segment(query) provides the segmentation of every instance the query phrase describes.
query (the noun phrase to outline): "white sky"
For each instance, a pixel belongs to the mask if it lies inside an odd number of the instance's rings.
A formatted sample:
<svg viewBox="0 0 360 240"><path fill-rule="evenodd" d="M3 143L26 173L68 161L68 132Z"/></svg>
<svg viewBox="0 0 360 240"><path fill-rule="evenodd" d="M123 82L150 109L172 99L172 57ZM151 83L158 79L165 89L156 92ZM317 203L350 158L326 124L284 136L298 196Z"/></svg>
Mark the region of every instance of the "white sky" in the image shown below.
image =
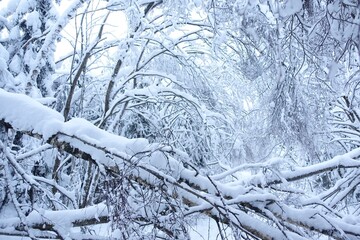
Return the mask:
<svg viewBox="0 0 360 240"><path fill-rule="evenodd" d="M107 21L107 24L104 29L103 37L106 38L105 41L111 41L122 38L126 35L127 29L126 16L120 10L111 12ZM73 47L72 47L70 42L74 42L76 34L76 30L80 21L81 16L79 16L76 22L74 18L67 26L66 26L62 32L63 37L58 44L58 50L55 54L55 59L59 59L60 57L68 54L68 53L73 51ZM89 25L94 24L97 26L93 33L93 38L95 38L99 26L103 16L105 16L107 10L103 10L101 11L96 11L92 16L94 23L91 23L92 20L88 20ZM61 6L57 8L60 15L72 2L72 0L62 0ZM106 3L102 0L101 4L92 6L97 9L101 9L106 7Z"/></svg>

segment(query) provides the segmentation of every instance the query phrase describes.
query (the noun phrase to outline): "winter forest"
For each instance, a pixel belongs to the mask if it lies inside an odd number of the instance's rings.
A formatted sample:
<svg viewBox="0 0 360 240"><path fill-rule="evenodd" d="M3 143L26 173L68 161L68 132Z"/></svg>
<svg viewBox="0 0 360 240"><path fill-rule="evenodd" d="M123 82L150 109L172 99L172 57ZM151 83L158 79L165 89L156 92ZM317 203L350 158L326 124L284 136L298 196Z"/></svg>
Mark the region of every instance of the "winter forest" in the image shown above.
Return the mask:
<svg viewBox="0 0 360 240"><path fill-rule="evenodd" d="M172 239L229 240L254 239L360 239L360 0L0 0L0 239L110 239L133 240Z"/></svg>

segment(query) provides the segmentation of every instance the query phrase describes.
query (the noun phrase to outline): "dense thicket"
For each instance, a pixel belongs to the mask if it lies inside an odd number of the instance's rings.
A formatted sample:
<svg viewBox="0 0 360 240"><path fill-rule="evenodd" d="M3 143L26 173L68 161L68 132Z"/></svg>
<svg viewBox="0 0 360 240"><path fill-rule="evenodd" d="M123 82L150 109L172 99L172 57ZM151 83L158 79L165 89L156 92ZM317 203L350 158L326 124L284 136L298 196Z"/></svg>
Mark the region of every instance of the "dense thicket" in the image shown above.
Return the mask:
<svg viewBox="0 0 360 240"><path fill-rule="evenodd" d="M336 239L360 239L359 170L360 116L358 112L360 69L360 1L342 0L323 1L307 0L223 1L173 0L118 0L36 1L8 0L0 6L0 236L25 236L30 238L85 239L187 239L211 236L215 239L317 239L327 236Z"/></svg>

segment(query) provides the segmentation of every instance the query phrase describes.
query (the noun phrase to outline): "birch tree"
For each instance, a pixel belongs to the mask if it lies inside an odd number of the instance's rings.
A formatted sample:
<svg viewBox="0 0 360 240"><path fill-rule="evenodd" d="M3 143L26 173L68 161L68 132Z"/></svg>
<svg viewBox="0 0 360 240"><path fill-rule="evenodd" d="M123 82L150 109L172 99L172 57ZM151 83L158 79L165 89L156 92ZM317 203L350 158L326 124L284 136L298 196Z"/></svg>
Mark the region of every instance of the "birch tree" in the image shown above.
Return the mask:
<svg viewBox="0 0 360 240"><path fill-rule="evenodd" d="M217 227L216 233L220 239L356 239L360 238L358 202L359 168L357 89L359 50L358 3L347 1L161 1L121 1L112 1L10 1L0 12L0 236L24 236L33 239L45 238L68 239L189 239L200 236L207 237L205 232L196 233L197 219L207 219Z"/></svg>

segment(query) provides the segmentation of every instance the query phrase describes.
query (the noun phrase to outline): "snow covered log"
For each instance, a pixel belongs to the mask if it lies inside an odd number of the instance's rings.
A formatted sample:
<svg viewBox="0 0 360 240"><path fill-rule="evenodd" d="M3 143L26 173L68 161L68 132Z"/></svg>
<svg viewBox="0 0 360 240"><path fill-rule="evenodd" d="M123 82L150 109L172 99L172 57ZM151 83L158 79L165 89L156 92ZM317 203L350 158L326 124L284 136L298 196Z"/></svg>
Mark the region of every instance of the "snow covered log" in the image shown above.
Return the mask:
<svg viewBox="0 0 360 240"><path fill-rule="evenodd" d="M81 227L89 225L105 223L109 221L107 206L101 202L100 204L80 209L64 210L57 211L45 210L42 212L33 211L25 218L26 226L19 217L4 219L0 219L0 235L9 235L20 236L24 235L25 228L32 228L35 230L34 235L37 237L46 237L51 238L58 237L48 233L47 236L38 232L41 231L53 231L59 233L60 236L67 236L72 239L76 238L76 233L72 233L68 231L69 226L74 227Z"/></svg>
<svg viewBox="0 0 360 240"><path fill-rule="evenodd" d="M245 180L229 181L237 170L230 171L214 176L203 175L193 167L189 167L185 154L168 146L157 144L151 144L145 139L129 139L114 135L98 128L84 119L75 119L65 122L61 114L24 95L6 92L0 89L0 117L3 127L11 128L29 135L40 138L60 150L65 151L79 158L96 164L105 176L117 178L127 166L132 166L131 174L127 175L129 180L155 191L162 191L175 201L181 201L184 206L181 210L183 215L187 216L197 213L203 213L222 223L228 224L255 238L266 239L304 239L304 231L314 231L338 239L355 239L360 238L360 230L357 222L345 221L346 215L334 214L329 206L325 201L308 199L299 203L303 204L292 207L266 189L275 185L286 185L288 181L296 181L322 172L340 168L350 168L357 172L360 165L358 159L360 150L356 149L349 153L326 162L295 169L295 171L282 171L270 176L263 174ZM56 232L61 228L67 229L87 223L110 221L111 217L106 207L101 205L80 209L72 209L61 211L50 211L31 213L22 219L18 218L0 221L0 234L8 233L11 228L24 234L18 226L24 223L28 228L25 232L32 233L28 229L46 230L48 225ZM7 149L1 148L1 154L7 158L21 176L32 185L37 186L38 178L22 171ZM69 215L74 217L67 221L56 221ZM88 209L99 209L101 206L104 210L88 211ZM166 219L167 210L161 216ZM165 229L161 223L161 217L159 228ZM57 233L61 236L66 236L66 233Z"/></svg>

